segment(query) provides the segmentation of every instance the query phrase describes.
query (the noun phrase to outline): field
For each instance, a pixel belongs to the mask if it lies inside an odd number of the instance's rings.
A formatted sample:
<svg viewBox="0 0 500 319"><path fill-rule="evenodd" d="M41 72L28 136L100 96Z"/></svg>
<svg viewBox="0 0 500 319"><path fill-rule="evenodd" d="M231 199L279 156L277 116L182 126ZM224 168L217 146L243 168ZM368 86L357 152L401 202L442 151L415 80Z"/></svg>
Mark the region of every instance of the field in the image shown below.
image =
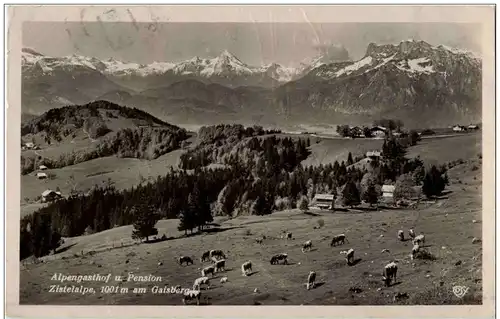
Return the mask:
<svg viewBox="0 0 500 319"><path fill-rule="evenodd" d="M397 303L408 304L480 304L482 299L481 244L472 244L472 237L481 238L481 175L480 160L476 157L449 170L450 185L446 195L435 202L421 202L417 209L387 209L375 211L350 210L346 211L304 213L296 210L276 212L268 216L244 216L233 219L215 219L219 226L201 234L186 237L176 230L178 220L166 220L158 222L159 235L166 234L169 239L162 242L131 245L131 226L120 227L92 235L68 238L58 254L45 257L43 263L21 265L20 304L112 304L171 305L182 304L179 294L153 294L150 289L154 286L167 287L179 285L183 288L190 288L194 280L200 276L200 255L208 249L221 249L227 253L226 272L216 275L209 290L203 290L203 303L215 305L315 305L328 304L357 305L394 304L393 297L397 292L406 292L409 298ZM100 289L105 283L85 282L80 285L96 289L96 293L83 296L69 293L48 293L50 286L58 283L50 278L56 273L70 275L95 273L127 276L129 272L141 276L153 275L162 277L162 282L108 282L109 286L129 287L129 293L101 294ZM425 233L427 249L436 260L410 260L411 243L398 241L396 236L399 229L407 230L414 226L417 233ZM381 274L383 265L396 258L399 264L397 283L389 288L382 287ZM288 252L290 265L270 265L269 260L272 254ZM308 292L304 286L309 270L316 270L318 286ZM349 242L342 246L329 247L331 236L345 232ZM354 247L356 264L348 267L340 251ZM454 285L464 285L471 288L461 300L451 292ZM250 259L253 265L253 275L246 277L241 275L240 265ZM195 261L194 265L180 266L175 259L182 255L192 256ZM313 240L312 252L301 253L301 244L307 240ZM292 232L294 239L289 241L278 238L284 230ZM253 240L262 235L271 236L261 246ZM147 292L132 292L137 287L147 287ZM362 289L358 294L349 292L350 287ZM230 280L224 284L218 283L223 275ZM318 230L319 219L324 221L324 226Z"/></svg>

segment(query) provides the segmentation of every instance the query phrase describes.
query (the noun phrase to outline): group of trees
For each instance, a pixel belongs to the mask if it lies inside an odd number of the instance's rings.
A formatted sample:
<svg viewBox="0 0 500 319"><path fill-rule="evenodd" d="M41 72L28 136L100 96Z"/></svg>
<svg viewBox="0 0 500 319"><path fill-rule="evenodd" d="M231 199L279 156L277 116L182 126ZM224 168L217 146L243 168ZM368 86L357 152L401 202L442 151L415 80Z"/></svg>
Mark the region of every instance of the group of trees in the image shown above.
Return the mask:
<svg viewBox="0 0 500 319"><path fill-rule="evenodd" d="M91 232L98 232L117 226L134 224L133 238L147 238L157 234L156 223L160 218L179 218L179 229L187 234L197 228L201 230L212 221L214 215L234 216L241 214L268 215L275 209L304 208L316 193L329 193L342 200L345 206L353 207L360 204L362 200L371 205L378 203L382 185L386 183L396 183L396 188L406 197L405 188L410 180L413 186L423 182L423 192L430 197L442 192L445 171L434 167L426 171L419 158L410 160L405 157L406 148L395 139L387 139L383 146L383 161L374 161L367 167L356 167L351 153L346 162L336 162L332 164L305 167L299 163L307 157L309 141L302 139L280 138L273 136L262 136L259 130L248 131L244 128L231 126L218 126L204 129L201 135L202 144L181 160L181 170L171 170L157 179L120 192L111 185L97 187L86 194L73 193L70 197L52 203L21 220L21 258L31 255L41 256L50 252L57 244L58 236L76 236ZM208 163L227 164L220 168L205 168ZM133 136L127 138L128 143L135 144ZM205 158L195 162L192 158Z"/></svg>

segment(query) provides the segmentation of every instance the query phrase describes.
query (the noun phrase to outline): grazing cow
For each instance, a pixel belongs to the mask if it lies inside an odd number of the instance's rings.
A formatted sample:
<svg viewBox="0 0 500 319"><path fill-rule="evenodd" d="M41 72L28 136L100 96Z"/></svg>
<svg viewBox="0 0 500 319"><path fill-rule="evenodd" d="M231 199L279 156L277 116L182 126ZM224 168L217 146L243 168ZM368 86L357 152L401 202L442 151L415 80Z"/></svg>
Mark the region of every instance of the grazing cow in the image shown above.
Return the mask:
<svg viewBox="0 0 500 319"><path fill-rule="evenodd" d="M398 233L398 238L400 241L404 241L404 234L403 230L399 230Z"/></svg>
<svg viewBox="0 0 500 319"><path fill-rule="evenodd" d="M248 262L243 263L241 267L242 273L242 275L246 276L248 275L248 271L252 272L252 265L251 261L246 261Z"/></svg>
<svg viewBox="0 0 500 319"><path fill-rule="evenodd" d="M196 279L193 285L193 290L199 290L201 289L201 285L206 285L208 290L209 288L210 290L210 282L208 277L204 276Z"/></svg>
<svg viewBox="0 0 500 319"><path fill-rule="evenodd" d="M228 277L222 277L220 281L220 283L226 283L228 281Z"/></svg>
<svg viewBox="0 0 500 319"><path fill-rule="evenodd" d="M288 257L286 253L281 253L276 255L275 255L271 257L271 259L270 263L274 265L279 263L279 261L283 261L283 264L288 264L287 260L287 256Z"/></svg>
<svg viewBox="0 0 500 319"><path fill-rule="evenodd" d="M184 292L183 298L182 300L184 305L185 305L187 301L196 300L198 306L200 304L201 292L200 290L188 290Z"/></svg>
<svg viewBox="0 0 500 319"><path fill-rule="evenodd" d="M215 272L215 268L212 264L212 266L209 266L202 269L201 275L204 277L208 275L209 274L211 274L213 276Z"/></svg>
<svg viewBox="0 0 500 319"><path fill-rule="evenodd" d="M303 244L302 251L304 253L306 249L309 251L312 249L312 242L313 241L309 240L307 241Z"/></svg>
<svg viewBox="0 0 500 319"><path fill-rule="evenodd" d="M310 271L309 276L308 274L307 290L309 290L315 286L316 274L314 271Z"/></svg>
<svg viewBox="0 0 500 319"><path fill-rule="evenodd" d="M417 256L415 255L419 252L420 246L417 244L415 244L412 249L411 254L411 258L412 260Z"/></svg>
<svg viewBox="0 0 500 319"><path fill-rule="evenodd" d="M413 229L414 228L410 228L409 233L409 237L413 239L415 238L415 233Z"/></svg>
<svg viewBox="0 0 500 319"><path fill-rule="evenodd" d="M210 259L210 251L207 251L203 253L201 258L200 261L202 262L209 261Z"/></svg>
<svg viewBox="0 0 500 319"><path fill-rule="evenodd" d="M342 251L341 254L345 254L346 256L346 260L348 265L351 265L354 260L354 248L353 250L352 248L347 251Z"/></svg>
<svg viewBox="0 0 500 319"><path fill-rule="evenodd" d="M193 264L193 261L191 257L187 256L181 256L178 261L179 261L180 266L181 265L184 263L186 263L186 265Z"/></svg>
<svg viewBox="0 0 500 319"><path fill-rule="evenodd" d="M224 253L220 250L211 250L209 256L211 259L215 257L221 259L226 259L226 257Z"/></svg>
<svg viewBox="0 0 500 319"><path fill-rule="evenodd" d="M344 244L345 242L349 242L346 238L345 234L339 234L341 235L334 236L331 241L330 246L336 246L338 244Z"/></svg>
<svg viewBox="0 0 500 319"><path fill-rule="evenodd" d="M395 283L396 281L396 277L398 268L396 263L395 262L391 262L384 267L383 275L383 279L382 280L384 281L386 286L389 287L391 283L391 282L393 278Z"/></svg>
<svg viewBox="0 0 500 319"><path fill-rule="evenodd" d="M421 235L416 236L413 241L413 244L418 244L420 245L421 243L423 247L425 243L425 238L424 234L419 234Z"/></svg>
<svg viewBox="0 0 500 319"><path fill-rule="evenodd" d="M263 238L256 238L255 240L258 244L262 244L263 242Z"/></svg>
<svg viewBox="0 0 500 319"><path fill-rule="evenodd" d="M224 270L225 272L225 260L223 259L218 261L217 261L215 265L215 272L223 271Z"/></svg>

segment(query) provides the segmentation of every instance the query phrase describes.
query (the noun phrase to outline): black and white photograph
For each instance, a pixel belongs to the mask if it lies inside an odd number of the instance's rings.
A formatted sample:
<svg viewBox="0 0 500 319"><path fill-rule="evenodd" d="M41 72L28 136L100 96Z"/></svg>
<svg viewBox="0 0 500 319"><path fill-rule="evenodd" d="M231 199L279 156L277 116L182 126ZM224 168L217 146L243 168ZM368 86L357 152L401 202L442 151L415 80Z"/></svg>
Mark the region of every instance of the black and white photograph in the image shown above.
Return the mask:
<svg viewBox="0 0 500 319"><path fill-rule="evenodd" d="M85 8L77 18L24 20L19 36L20 67L10 71L20 74L20 126L16 126L20 181L19 228L13 235L19 236L19 305L88 306L94 305L191 306L414 306L429 305L482 306L485 302L485 263L493 268L492 251L484 258L487 240L491 250L494 235L485 232L495 213L490 193L489 211L484 210L483 161L493 173L494 145L486 152L484 140L494 112L494 99L485 100L483 72L493 68L494 44L485 44L485 26L481 23L407 21L315 21L304 13L298 21L172 21L160 18L160 9L143 7L151 21L136 20L133 7L102 8L96 20L85 20ZM494 7L486 7L484 20L490 20ZM238 7L242 15L251 16L250 8ZM365 4L363 13L368 16L371 7Z"/></svg>

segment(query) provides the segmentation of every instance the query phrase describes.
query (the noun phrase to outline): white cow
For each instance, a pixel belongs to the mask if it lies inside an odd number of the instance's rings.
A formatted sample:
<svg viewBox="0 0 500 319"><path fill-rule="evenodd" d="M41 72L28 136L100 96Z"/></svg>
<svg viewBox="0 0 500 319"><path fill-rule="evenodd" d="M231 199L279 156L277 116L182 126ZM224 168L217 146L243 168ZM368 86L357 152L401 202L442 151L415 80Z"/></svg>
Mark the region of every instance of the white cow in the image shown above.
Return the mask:
<svg viewBox="0 0 500 319"><path fill-rule="evenodd" d="M198 305L200 304L201 292L200 290L196 290L192 289L194 290L188 290L184 292L183 299L183 304L186 304L187 301L196 300Z"/></svg>
<svg viewBox="0 0 500 319"><path fill-rule="evenodd" d="M315 286L316 274L314 271L310 271L309 276L308 274L307 290L309 290Z"/></svg>
<svg viewBox="0 0 500 319"><path fill-rule="evenodd" d="M201 285L206 285L208 290L209 288L210 290L210 282L208 277L204 276L205 277L200 277L196 279L193 285L193 290L199 290L201 289Z"/></svg>
<svg viewBox="0 0 500 319"><path fill-rule="evenodd" d="M243 263L241 267L242 273L242 275L246 276L248 275L248 271L252 272L252 265L251 261L246 261L248 262Z"/></svg>

